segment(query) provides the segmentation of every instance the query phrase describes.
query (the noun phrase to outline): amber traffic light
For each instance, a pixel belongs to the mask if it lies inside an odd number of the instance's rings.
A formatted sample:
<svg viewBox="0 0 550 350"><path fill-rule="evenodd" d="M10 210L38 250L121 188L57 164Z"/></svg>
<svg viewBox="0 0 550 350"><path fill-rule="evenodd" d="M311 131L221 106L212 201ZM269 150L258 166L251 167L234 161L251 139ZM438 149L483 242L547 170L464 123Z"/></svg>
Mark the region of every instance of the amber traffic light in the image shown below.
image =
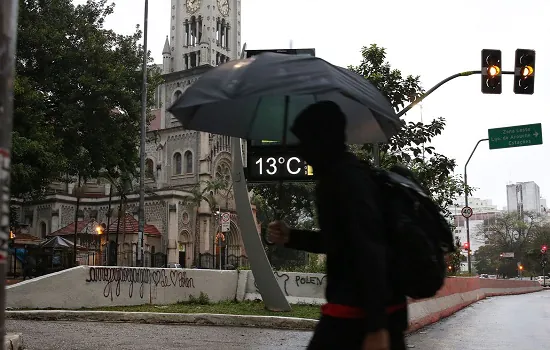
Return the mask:
<svg viewBox="0 0 550 350"><path fill-rule="evenodd" d="M487 94L502 94L502 78L501 71L502 73L501 50L483 49L482 52L482 67L481 71L482 75L482 93Z"/></svg>
<svg viewBox="0 0 550 350"><path fill-rule="evenodd" d="M514 85L514 94L534 94L535 67L535 51L526 49L517 49L515 55Z"/></svg>

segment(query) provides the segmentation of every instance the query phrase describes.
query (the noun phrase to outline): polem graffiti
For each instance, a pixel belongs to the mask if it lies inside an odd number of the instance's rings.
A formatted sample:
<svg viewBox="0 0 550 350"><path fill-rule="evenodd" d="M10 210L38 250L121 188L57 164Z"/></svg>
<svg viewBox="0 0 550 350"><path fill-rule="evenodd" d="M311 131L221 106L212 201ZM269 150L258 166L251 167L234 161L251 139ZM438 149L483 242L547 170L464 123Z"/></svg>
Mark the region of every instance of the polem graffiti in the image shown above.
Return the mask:
<svg viewBox="0 0 550 350"><path fill-rule="evenodd" d="M128 284L128 297L132 298L134 294L134 287L138 285L140 298L144 297L146 286L159 288L195 288L193 278L187 276L186 270L153 269L147 268L131 268L89 267L89 276L85 281L89 283L105 283L103 294L106 298L113 300L114 297L119 297L122 289L121 284Z"/></svg>
<svg viewBox="0 0 550 350"><path fill-rule="evenodd" d="M283 272L273 271L283 291L286 296L291 296L288 290L289 282L292 284L295 283L296 287L300 287L302 286L309 285L322 286L326 281L326 274L321 277L306 275L296 275L292 278L287 274ZM256 289L256 293L259 293L259 290L255 281L254 280L254 285Z"/></svg>

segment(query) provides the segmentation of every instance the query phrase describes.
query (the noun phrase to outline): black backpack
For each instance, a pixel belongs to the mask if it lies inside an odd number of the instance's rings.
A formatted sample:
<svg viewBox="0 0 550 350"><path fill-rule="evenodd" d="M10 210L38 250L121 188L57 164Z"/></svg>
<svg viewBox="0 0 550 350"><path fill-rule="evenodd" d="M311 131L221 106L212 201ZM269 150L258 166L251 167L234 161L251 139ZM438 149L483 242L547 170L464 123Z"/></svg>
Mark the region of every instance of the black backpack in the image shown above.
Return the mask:
<svg viewBox="0 0 550 350"><path fill-rule="evenodd" d="M386 227L390 254L389 263L391 284L394 290L414 299L419 299L433 297L443 285L446 275L446 266L445 255L455 250L452 230L438 205L433 201L428 193L422 186L411 171L401 166L395 166L388 170L369 167L369 172L379 190L379 196L378 200Z"/></svg>

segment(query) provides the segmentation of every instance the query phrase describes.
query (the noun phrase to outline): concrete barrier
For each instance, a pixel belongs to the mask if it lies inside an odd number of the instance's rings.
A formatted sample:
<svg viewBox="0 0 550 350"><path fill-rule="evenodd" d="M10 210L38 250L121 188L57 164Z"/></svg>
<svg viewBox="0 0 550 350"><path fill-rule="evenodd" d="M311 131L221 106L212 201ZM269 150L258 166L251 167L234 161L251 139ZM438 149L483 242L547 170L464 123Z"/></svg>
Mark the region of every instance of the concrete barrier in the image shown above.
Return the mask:
<svg viewBox="0 0 550 350"><path fill-rule="evenodd" d="M279 285L291 304L303 303L310 304L322 304L326 302L324 294L326 286L326 274L290 272L284 272L274 271L275 275ZM237 300L251 300L262 299L257 286L252 271L240 271L243 275L239 277L246 280L246 286L244 295L237 295ZM245 272L248 275L244 276Z"/></svg>
<svg viewBox="0 0 550 350"><path fill-rule="evenodd" d="M198 297L202 291L214 302L226 300L248 300L261 299L252 271L230 271L187 269L176 269L81 266L18 283L7 287L7 307L14 309L45 309L49 308L68 309L91 308L109 306L123 306L149 304L164 305L188 300L190 296ZM409 300L409 310L410 332L446 317L475 302L489 296L529 293L542 290L542 286L535 281L500 280L456 277L447 279L445 284L433 299ZM279 285L291 303L321 304L326 302L324 296L327 277L323 274L316 274L292 272L275 272Z"/></svg>
<svg viewBox="0 0 550 350"><path fill-rule="evenodd" d="M25 281L7 287L6 306L10 308L56 308L69 309L150 304L170 304L188 300L190 296L198 297L201 291L207 293L211 301L234 300L237 286L238 271L149 268L80 266L66 270Z"/></svg>
<svg viewBox="0 0 550 350"><path fill-rule="evenodd" d="M447 279L444 285L434 298L419 300L409 300L409 332L417 330L425 326L436 322L442 318L447 317L475 302L490 296L497 296L529 293L542 290L542 286L538 282L534 281L502 280L482 279L475 277L466 278L458 277L452 277Z"/></svg>

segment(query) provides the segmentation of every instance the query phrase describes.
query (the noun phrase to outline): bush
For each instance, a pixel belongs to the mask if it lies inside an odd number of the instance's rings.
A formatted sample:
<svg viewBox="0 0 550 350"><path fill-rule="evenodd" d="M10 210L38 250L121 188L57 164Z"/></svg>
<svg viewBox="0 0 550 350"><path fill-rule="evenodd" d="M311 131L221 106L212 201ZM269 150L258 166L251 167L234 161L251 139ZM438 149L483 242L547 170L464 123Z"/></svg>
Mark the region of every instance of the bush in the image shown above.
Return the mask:
<svg viewBox="0 0 550 350"><path fill-rule="evenodd" d="M283 266L277 270L281 271L290 272L315 273L326 273L326 259L321 259L321 255L317 254L308 254L307 264L301 265L291 265Z"/></svg>
<svg viewBox="0 0 550 350"><path fill-rule="evenodd" d="M205 293L201 291L198 297L196 297L192 295L189 296L189 300L187 302L183 302L184 304L199 305L206 305L210 304L210 300L208 295Z"/></svg>

